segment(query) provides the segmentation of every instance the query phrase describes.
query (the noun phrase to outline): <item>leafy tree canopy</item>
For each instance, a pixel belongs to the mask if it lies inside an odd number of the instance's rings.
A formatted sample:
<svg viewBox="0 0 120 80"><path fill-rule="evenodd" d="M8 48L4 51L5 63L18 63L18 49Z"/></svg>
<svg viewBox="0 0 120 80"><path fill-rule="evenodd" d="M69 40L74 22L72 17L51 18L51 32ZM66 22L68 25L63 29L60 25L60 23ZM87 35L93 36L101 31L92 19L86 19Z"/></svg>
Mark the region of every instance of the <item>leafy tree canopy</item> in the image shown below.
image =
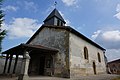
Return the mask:
<svg viewBox="0 0 120 80"><path fill-rule="evenodd" d="M5 16L2 9L1 8L3 0L0 0L0 53L2 49L2 41L4 38L6 34L6 30L2 30L2 24L4 20L4 16Z"/></svg>

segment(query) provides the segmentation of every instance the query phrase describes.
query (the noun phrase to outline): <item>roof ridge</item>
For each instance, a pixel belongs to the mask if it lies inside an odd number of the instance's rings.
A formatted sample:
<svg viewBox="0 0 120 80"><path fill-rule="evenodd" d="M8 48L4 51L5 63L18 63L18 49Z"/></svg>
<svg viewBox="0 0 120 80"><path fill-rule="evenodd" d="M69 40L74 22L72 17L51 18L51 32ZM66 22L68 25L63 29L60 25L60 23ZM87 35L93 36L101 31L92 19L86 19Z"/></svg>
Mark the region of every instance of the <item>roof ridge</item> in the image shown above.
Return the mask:
<svg viewBox="0 0 120 80"><path fill-rule="evenodd" d="M34 37L35 39L35 37L44 27L53 28L58 29L56 28L63 29L64 29L71 32L72 33L73 33L78 36L85 40L86 40L93 45L103 50L106 50L98 44L93 41L79 32L71 27L69 26L56 26L58 27L51 25L53 26L49 25L42 25L36 32L27 42L28 45L32 40Z"/></svg>

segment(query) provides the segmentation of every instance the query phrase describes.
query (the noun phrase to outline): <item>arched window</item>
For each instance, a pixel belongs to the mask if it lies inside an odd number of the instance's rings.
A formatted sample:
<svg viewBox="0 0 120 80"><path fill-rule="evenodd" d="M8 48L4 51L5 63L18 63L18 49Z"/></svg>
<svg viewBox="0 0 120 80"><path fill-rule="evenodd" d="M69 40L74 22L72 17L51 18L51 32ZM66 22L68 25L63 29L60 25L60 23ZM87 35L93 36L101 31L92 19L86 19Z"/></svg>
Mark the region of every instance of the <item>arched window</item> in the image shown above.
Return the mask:
<svg viewBox="0 0 120 80"><path fill-rule="evenodd" d="M84 47L84 58L88 60L88 51L87 47Z"/></svg>
<svg viewBox="0 0 120 80"><path fill-rule="evenodd" d="M100 52L99 54L98 52L98 61L101 62Z"/></svg>
<svg viewBox="0 0 120 80"><path fill-rule="evenodd" d="M57 20L57 26L60 26L60 22L61 21Z"/></svg>
<svg viewBox="0 0 120 80"><path fill-rule="evenodd" d="M63 23L61 21L61 26L63 26Z"/></svg>

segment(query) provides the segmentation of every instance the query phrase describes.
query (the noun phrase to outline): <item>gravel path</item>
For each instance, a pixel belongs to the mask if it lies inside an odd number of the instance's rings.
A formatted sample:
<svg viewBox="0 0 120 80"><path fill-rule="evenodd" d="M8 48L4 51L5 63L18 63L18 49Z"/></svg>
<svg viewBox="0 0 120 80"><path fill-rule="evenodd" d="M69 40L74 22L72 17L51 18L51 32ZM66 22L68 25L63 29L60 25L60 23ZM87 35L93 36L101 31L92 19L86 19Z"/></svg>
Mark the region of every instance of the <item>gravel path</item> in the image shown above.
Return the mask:
<svg viewBox="0 0 120 80"><path fill-rule="evenodd" d="M82 76L76 79L72 79L75 80L112 80L118 77L120 77L120 75L111 75L105 74L107 75L101 75L89 76Z"/></svg>
<svg viewBox="0 0 120 80"><path fill-rule="evenodd" d="M38 76L34 77L30 77L30 79L28 80L111 80L117 77L120 77L120 75L115 75L103 74L105 75L101 75L87 76L82 76L75 78L70 79L62 78L54 77L40 76L36 77ZM17 80L17 77L10 78L0 77L0 80Z"/></svg>

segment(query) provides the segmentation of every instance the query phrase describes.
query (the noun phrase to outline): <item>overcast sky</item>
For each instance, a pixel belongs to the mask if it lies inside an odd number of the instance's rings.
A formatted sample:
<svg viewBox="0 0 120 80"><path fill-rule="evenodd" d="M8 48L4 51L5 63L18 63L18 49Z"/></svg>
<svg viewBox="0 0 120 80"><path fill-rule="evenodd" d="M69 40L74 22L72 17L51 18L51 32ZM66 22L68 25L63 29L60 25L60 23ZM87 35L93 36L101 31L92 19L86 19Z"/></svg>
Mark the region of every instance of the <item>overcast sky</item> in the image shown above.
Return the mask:
<svg viewBox="0 0 120 80"><path fill-rule="evenodd" d="M120 0L56 0L57 2L56 8L57 8L67 23L67 25L71 26L72 27L78 31L83 34L90 39L94 41L106 49L106 55L108 59L108 61L116 60L116 59L120 58ZM3 4L3 8L2 8L5 12L5 21L3 25L3 28L7 30L8 32L6 37L3 42L2 47L3 45L3 51L20 44L22 43L26 43L28 40L34 33L43 23L43 22L48 15L54 8L54 4L55 0L4 0Z"/></svg>

